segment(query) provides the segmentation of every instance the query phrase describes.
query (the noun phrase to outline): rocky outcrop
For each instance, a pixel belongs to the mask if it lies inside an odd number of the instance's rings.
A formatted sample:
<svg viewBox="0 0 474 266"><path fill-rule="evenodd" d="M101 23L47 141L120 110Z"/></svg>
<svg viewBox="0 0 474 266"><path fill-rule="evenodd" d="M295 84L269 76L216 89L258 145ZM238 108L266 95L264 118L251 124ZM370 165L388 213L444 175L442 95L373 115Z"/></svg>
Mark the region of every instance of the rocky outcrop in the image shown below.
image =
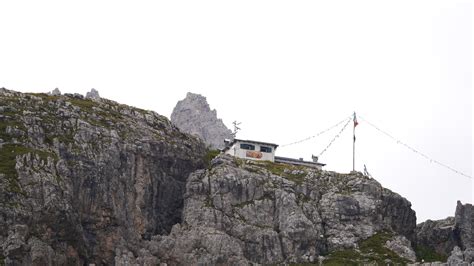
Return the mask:
<svg viewBox="0 0 474 266"><path fill-rule="evenodd" d="M434 221L428 220L424 222L417 225L415 239L416 237L416 246L418 246L422 249L426 249L436 253L444 256L448 256L457 244L455 230L455 221L454 217L448 217L448 218L441 220Z"/></svg>
<svg viewBox="0 0 474 266"><path fill-rule="evenodd" d="M204 159L208 154L204 143L196 137L184 133L163 116L103 99L73 94L26 94L0 89L0 264L15 265L155 265L165 263L169 265L233 265L311 263L322 262L337 265L352 263L407 263L414 260L413 242L419 261L427 256L435 260L460 264L473 263L473 205L458 202L455 217L439 221L427 221L415 227L416 217L409 201L385 188L372 178L356 172L345 174L283 164L242 160L221 154L208 165ZM181 105L176 113L193 120L199 116ZM187 95L202 104L202 96Z"/></svg>
<svg viewBox="0 0 474 266"><path fill-rule="evenodd" d="M463 204L458 200L455 216L455 226L454 233L456 237L457 242L457 246L453 250L450 257L448 258L448 262L451 265L455 265L463 263L474 263L474 234L473 230L474 220L474 209L473 205L469 204Z"/></svg>
<svg viewBox="0 0 474 266"><path fill-rule="evenodd" d="M274 163L245 161L228 156L220 156L213 160L212 169L197 171L189 177L186 190L182 224L174 226L170 236L155 236L149 243L147 249L168 264L194 265L199 264L213 265L218 264L246 265L250 263L275 264L296 262L301 263L318 261L318 257L338 250L358 247L359 241L366 239L381 231L389 231L395 234L410 237L415 229L415 213L406 199L382 187L378 182L359 173L343 174Z"/></svg>
<svg viewBox="0 0 474 266"><path fill-rule="evenodd" d="M205 146L199 139L181 132L166 118L153 112L146 111L119 104L105 99L94 101L73 95L26 94L0 89L0 265L4 256L6 265L81 265L90 263L110 265L129 255L117 252L136 246L155 235L169 233L173 225L181 222L184 192L187 178L190 173L204 167ZM146 254L136 249L133 256Z"/></svg>
<svg viewBox="0 0 474 266"><path fill-rule="evenodd" d="M468 249L474 249L474 209L473 205L469 204L463 204L458 200L457 204L455 216L455 228L457 236L459 241L459 245L463 250Z"/></svg>
<svg viewBox="0 0 474 266"><path fill-rule="evenodd" d="M61 95L61 91L57 88L55 88L55 89L47 94L54 96L59 96Z"/></svg>
<svg viewBox="0 0 474 266"><path fill-rule="evenodd" d="M86 94L86 99L90 99L97 100L101 98L98 91L94 89L90 89L92 90Z"/></svg>
<svg viewBox="0 0 474 266"><path fill-rule="evenodd" d="M468 264L474 262L474 249L470 248L467 249L463 251L457 245L452 251L450 256L447 261L448 265L470 265Z"/></svg>
<svg viewBox="0 0 474 266"><path fill-rule="evenodd" d="M399 256L411 262L415 262L417 258L415 252L412 247L411 243L406 237L402 236L397 236L392 239L386 242L385 247L394 252Z"/></svg>
<svg viewBox="0 0 474 266"><path fill-rule="evenodd" d="M178 102L173 111L171 117L171 121L184 132L195 135L201 138L207 145L213 149L222 149L224 146L224 139L232 139L232 132L225 125L222 120L217 118L216 110L211 110L207 102L206 98L198 94L191 93L187 93L186 98Z"/></svg>
<svg viewBox="0 0 474 266"><path fill-rule="evenodd" d="M448 259L452 262L460 260L469 263L474 262L474 237L472 229L474 224L474 207L470 204L463 204L458 201L456 210L455 217L448 217L447 219L436 221L429 220L418 225L416 229L416 245L419 250L430 250L445 257L451 257Z"/></svg>

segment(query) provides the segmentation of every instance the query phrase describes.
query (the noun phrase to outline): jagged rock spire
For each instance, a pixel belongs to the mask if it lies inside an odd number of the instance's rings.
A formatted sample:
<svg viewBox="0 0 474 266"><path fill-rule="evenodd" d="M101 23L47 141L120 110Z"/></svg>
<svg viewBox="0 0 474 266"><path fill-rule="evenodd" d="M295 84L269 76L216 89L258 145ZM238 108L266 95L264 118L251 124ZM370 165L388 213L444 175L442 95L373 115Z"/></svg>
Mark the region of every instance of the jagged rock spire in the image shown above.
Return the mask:
<svg viewBox="0 0 474 266"><path fill-rule="evenodd" d="M218 118L216 110L211 110L205 96L188 92L185 99L179 101L175 107L171 116L171 121L184 132L198 136L209 146L214 149L220 149L224 147L224 139L232 139L232 131L226 127L222 120Z"/></svg>
<svg viewBox="0 0 474 266"><path fill-rule="evenodd" d="M55 96L59 96L61 95L61 91L57 88L56 87L53 91L49 92L50 95Z"/></svg>
<svg viewBox="0 0 474 266"><path fill-rule="evenodd" d="M97 90L93 88L90 92L87 92L86 97L88 99L96 99L96 100L101 98L98 91Z"/></svg>

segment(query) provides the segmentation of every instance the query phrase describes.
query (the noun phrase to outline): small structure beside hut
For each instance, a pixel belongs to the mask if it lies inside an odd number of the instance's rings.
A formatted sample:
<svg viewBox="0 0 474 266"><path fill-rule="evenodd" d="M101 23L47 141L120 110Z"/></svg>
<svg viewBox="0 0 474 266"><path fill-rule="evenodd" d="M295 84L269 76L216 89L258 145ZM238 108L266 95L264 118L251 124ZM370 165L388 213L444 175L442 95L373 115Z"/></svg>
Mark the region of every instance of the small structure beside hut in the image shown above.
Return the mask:
<svg viewBox="0 0 474 266"><path fill-rule="evenodd" d="M312 156L313 161L304 161L303 158L296 159L284 157L275 156L275 162L279 163L283 163L295 165L310 167L316 168L321 170L323 166L325 166L326 165L318 162L318 157L314 156Z"/></svg>
<svg viewBox="0 0 474 266"><path fill-rule="evenodd" d="M278 163L282 163L301 166L311 167L321 169L326 165L318 162L318 157L312 156L313 161L305 161L301 158L297 159L275 156L275 152L279 145L276 144L258 141L250 140L234 139L233 141L225 140L226 145L222 152L239 158L246 159L254 160L269 161Z"/></svg>

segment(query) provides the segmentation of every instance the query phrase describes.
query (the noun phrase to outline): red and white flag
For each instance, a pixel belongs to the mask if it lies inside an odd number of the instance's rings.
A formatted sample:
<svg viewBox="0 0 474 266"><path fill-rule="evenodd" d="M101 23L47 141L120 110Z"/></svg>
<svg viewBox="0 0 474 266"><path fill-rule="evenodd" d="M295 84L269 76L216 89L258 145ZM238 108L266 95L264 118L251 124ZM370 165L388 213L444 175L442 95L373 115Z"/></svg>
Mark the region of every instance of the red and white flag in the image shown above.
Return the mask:
<svg viewBox="0 0 474 266"><path fill-rule="evenodd" d="M357 117L356 118L356 114L354 111L353 120L354 126L355 128L358 124Z"/></svg>

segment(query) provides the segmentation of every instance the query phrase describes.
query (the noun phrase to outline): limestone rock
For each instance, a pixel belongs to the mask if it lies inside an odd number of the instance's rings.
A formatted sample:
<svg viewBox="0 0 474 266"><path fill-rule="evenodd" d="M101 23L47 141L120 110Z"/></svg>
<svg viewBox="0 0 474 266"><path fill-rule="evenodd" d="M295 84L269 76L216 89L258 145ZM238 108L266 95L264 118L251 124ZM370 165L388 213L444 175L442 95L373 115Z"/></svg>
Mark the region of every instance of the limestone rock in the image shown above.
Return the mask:
<svg viewBox="0 0 474 266"><path fill-rule="evenodd" d="M343 249L362 250L362 243L376 237L381 232L390 232L390 237L397 236L385 245L401 256L413 260L410 241L450 254L454 246L459 246L451 261L461 257L463 263L473 263L472 205L458 203L455 217L440 221L428 221L415 228L416 218L409 201L382 186L374 179L356 172L344 174L288 165L242 160L224 154L215 158L210 166L205 164L206 145L196 137L185 133L164 117L152 112L118 104L110 100L91 101L78 94L55 95L19 93L1 88L0 96L0 264L15 265L158 265L227 265L316 263L323 261L323 257ZM201 131L219 121L201 96L189 94L186 100L175 108L173 119L197 124L189 127L212 139L227 138L230 131L224 127L222 135Z"/></svg>
<svg viewBox="0 0 474 266"><path fill-rule="evenodd" d="M411 245L411 243L406 237L402 236L397 236L387 242L385 246L397 254L401 257L406 259L412 262L416 262L416 255Z"/></svg>
<svg viewBox="0 0 474 266"><path fill-rule="evenodd" d="M463 251L460 247L456 246L452 251L450 256L448 259L448 264L451 265L467 265L474 264L474 249L472 248L467 248L467 249Z"/></svg>
<svg viewBox="0 0 474 266"><path fill-rule="evenodd" d="M86 97L88 99L92 99L96 100L100 99L100 96L98 91L94 89L90 89L92 90L89 92L87 92Z"/></svg>
<svg viewBox="0 0 474 266"><path fill-rule="evenodd" d="M209 146L214 149L220 149L224 148L224 139L232 139L232 131L227 128L221 119L218 119L216 110L211 110L207 102L206 98L201 95L188 92L186 98L178 102L171 115L171 121L184 132L198 136Z"/></svg>
<svg viewBox="0 0 474 266"><path fill-rule="evenodd" d="M449 255L450 253L457 244L456 242L455 227L455 217L448 217L448 218L441 220L434 221L428 220L424 222L417 225L416 230L416 244L423 247L428 248L440 254Z"/></svg>
<svg viewBox="0 0 474 266"><path fill-rule="evenodd" d="M463 249L474 248L474 209L473 205L469 204L463 204L458 200L456 209L455 218L456 229L459 233L460 245Z"/></svg>
<svg viewBox="0 0 474 266"><path fill-rule="evenodd" d="M49 95L55 96L59 96L61 95L61 91L57 88L54 89L54 90L49 93Z"/></svg>
<svg viewBox="0 0 474 266"><path fill-rule="evenodd" d="M436 221L429 220L416 226L416 230L415 245L431 249L442 255L454 257L453 259L457 258L458 249L464 254L467 259L466 262L473 262L474 238L473 232L474 218L474 207L470 204L463 204L458 201L455 213L455 217L448 217L447 219Z"/></svg>
<svg viewBox="0 0 474 266"><path fill-rule="evenodd" d="M158 114L119 104L105 99L93 102L72 94L51 97L46 94L27 94L1 89L0 94L0 137L3 141L0 148L0 265L4 257L6 265L82 265L86 264L109 265L114 264L117 248L124 245L136 255L135 261L143 261L148 257L140 253L140 246L154 235L169 233L173 225L181 222L181 214L186 183L189 174L204 167L205 145L197 138L180 132L169 120Z"/></svg>
<svg viewBox="0 0 474 266"><path fill-rule="evenodd" d="M267 162L262 163L237 159L226 155L222 155L214 159L211 169L197 171L191 174L187 182L183 215L183 226L175 226L169 236L152 238L149 248L152 254L161 258L165 263L190 265L203 264L207 265L224 264L248 265L248 263L269 264L302 263L317 263L320 255L340 249L357 247L358 242L384 230L408 237L413 233L415 226L415 214L407 200L384 188L377 182L358 173L354 173L346 175L306 168L298 175L291 174L292 166L280 166ZM277 171L275 167L288 167L291 171Z"/></svg>
<svg viewBox="0 0 474 266"><path fill-rule="evenodd" d="M148 250L143 249L139 250L139 254L138 257L134 257L136 256L132 252L127 249L120 249L120 248L116 250L116 253L114 262L116 266L152 266L159 265L159 259L156 257L150 254Z"/></svg>
<svg viewBox="0 0 474 266"><path fill-rule="evenodd" d="M448 261L447 261L449 265L458 265L464 262L464 255L461 249L457 246L452 250L451 255L448 259Z"/></svg>

